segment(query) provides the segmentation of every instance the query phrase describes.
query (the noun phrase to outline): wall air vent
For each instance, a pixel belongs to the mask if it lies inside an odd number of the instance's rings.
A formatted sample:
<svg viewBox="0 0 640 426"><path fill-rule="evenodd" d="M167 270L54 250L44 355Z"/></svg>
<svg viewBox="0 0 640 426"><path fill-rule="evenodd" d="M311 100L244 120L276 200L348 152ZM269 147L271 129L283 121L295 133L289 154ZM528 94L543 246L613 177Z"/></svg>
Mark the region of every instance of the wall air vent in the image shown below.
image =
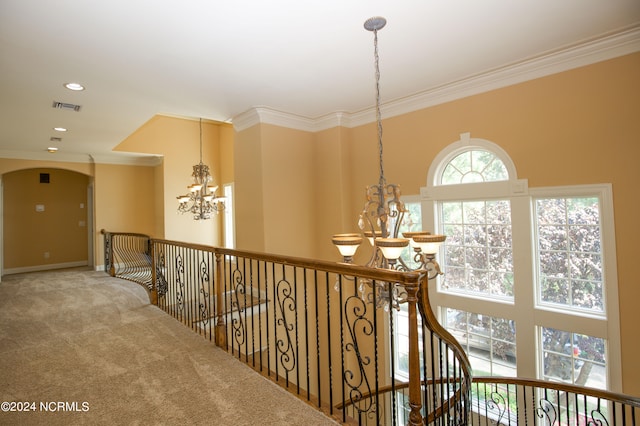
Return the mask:
<svg viewBox="0 0 640 426"><path fill-rule="evenodd" d="M53 101L53 108L61 109L66 110L79 112L82 106L73 104L56 101Z"/></svg>

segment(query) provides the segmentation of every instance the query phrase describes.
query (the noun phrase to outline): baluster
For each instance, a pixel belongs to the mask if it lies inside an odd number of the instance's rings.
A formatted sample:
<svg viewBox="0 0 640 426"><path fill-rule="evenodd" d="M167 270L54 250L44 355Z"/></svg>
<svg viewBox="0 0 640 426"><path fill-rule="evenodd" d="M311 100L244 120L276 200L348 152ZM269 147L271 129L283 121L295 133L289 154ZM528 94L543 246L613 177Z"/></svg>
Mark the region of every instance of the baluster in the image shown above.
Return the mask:
<svg viewBox="0 0 640 426"><path fill-rule="evenodd" d="M150 300L151 304L158 306L158 291L157 284L156 261L156 252L155 243L149 240L149 247L151 267L151 277Z"/></svg>

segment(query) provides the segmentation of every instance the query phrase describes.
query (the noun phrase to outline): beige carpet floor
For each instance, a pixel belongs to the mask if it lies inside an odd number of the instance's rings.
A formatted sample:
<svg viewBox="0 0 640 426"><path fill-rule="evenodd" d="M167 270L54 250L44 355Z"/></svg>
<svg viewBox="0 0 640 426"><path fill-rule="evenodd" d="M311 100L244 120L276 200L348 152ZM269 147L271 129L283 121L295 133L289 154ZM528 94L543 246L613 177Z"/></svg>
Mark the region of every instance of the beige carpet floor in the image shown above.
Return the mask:
<svg viewBox="0 0 640 426"><path fill-rule="evenodd" d="M146 292L141 286L94 271L65 270L4 276L0 285L0 400L3 404L0 413L0 425L332 425L336 423L304 402L291 395L149 303Z"/></svg>

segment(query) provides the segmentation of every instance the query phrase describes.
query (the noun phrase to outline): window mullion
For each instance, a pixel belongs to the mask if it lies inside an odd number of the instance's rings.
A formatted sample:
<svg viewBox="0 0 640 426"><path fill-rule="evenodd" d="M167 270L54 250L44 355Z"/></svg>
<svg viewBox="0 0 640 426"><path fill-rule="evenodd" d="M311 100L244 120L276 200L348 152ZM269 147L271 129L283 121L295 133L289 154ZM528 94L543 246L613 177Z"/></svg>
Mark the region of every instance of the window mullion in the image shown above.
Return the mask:
<svg viewBox="0 0 640 426"><path fill-rule="evenodd" d="M513 242L514 296L514 315L513 319L516 323L517 372L520 377L537 377L539 361L536 355L539 351L536 335L536 317L534 308L536 297L534 281L533 242L533 233L531 224L532 208L530 197L524 196L520 197L513 197L511 201Z"/></svg>

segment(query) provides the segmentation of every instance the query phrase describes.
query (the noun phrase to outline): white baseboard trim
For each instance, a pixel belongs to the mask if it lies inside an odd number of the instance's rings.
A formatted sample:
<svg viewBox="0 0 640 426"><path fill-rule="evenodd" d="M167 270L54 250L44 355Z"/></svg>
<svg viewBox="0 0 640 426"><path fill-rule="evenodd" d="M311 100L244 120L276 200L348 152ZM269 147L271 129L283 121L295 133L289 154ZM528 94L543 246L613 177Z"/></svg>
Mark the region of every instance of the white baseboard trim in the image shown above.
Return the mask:
<svg viewBox="0 0 640 426"><path fill-rule="evenodd" d="M84 266L88 266L88 261L83 261L71 262L55 264L38 265L25 267L11 268L4 269L3 275L8 275L22 273L42 271L57 269L62 269L78 267Z"/></svg>

